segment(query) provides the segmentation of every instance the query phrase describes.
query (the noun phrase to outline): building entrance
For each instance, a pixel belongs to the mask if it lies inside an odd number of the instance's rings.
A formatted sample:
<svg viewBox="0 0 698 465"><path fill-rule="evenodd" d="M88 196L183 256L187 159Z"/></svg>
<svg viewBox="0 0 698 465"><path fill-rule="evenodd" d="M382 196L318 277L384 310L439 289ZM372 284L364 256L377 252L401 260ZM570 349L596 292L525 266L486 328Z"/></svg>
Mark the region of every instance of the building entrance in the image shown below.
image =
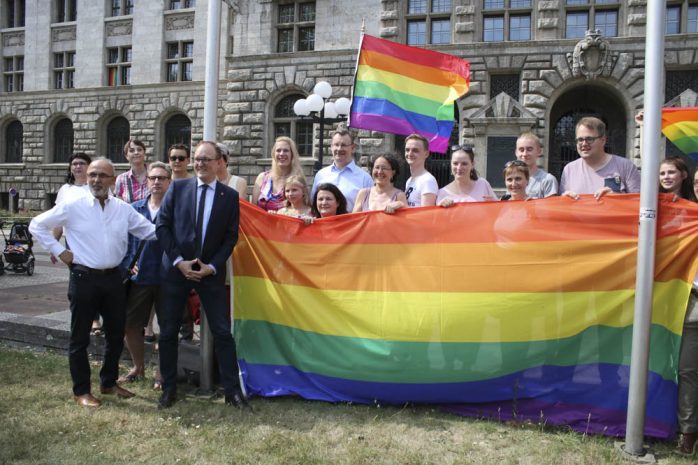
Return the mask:
<svg viewBox="0 0 698 465"><path fill-rule="evenodd" d="M583 85L569 91L558 99L554 104L549 118L551 122L547 152L549 157L548 166L548 171L559 180L565 165L579 157L577 153L574 140L576 123L582 116L594 116L600 118L607 125L607 142L605 149L609 153L626 156L626 127L629 116L625 114L623 103L616 94L603 87L596 85Z"/></svg>

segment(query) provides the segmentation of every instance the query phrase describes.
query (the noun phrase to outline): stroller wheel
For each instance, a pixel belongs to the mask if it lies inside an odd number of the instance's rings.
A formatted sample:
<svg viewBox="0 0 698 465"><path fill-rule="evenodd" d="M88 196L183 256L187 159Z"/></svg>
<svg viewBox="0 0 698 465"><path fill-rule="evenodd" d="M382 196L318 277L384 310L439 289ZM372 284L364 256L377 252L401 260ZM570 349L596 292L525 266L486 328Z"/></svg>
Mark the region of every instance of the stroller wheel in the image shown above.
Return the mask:
<svg viewBox="0 0 698 465"><path fill-rule="evenodd" d="M34 262L35 261L31 260L27 263L26 267L26 271L28 276L32 276L34 272L34 266L35 268Z"/></svg>

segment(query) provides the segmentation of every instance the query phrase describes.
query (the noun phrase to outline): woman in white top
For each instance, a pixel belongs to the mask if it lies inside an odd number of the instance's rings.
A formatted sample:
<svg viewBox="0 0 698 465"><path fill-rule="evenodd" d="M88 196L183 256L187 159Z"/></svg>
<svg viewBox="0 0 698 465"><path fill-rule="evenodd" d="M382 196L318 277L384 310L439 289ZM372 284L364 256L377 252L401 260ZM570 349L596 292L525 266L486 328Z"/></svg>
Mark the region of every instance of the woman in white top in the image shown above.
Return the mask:
<svg viewBox="0 0 698 465"><path fill-rule="evenodd" d="M91 162L91 156L81 152L77 152L72 154L69 160L68 173L65 184L60 188L57 194L55 203L58 204L62 202L67 201L77 196L83 196L86 192L89 196L89 187L87 183L87 170L88 166Z"/></svg>
<svg viewBox="0 0 698 465"><path fill-rule="evenodd" d="M485 178L479 178L474 167L474 154L471 147L467 146L455 146L451 148L452 152L451 161L451 170L454 180L443 188L439 190L437 197L437 205L444 207L449 207L455 203L468 202L476 202L497 200L497 196Z"/></svg>

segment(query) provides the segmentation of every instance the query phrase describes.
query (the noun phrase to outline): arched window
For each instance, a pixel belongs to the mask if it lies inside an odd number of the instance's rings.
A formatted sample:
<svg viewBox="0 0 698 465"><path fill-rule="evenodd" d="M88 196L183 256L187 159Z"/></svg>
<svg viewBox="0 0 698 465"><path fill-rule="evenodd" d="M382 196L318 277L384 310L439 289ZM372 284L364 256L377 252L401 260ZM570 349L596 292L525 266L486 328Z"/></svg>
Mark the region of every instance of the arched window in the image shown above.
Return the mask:
<svg viewBox="0 0 698 465"><path fill-rule="evenodd" d="M21 122L16 120L7 125L6 130L6 140L5 163L22 163L23 141L23 126Z"/></svg>
<svg viewBox="0 0 698 465"><path fill-rule="evenodd" d="M296 142L300 156L312 156L313 144L313 123L310 121L301 121L295 114L293 110L294 103L298 100L306 97L300 94L295 94L284 97L274 108L273 116L274 138L281 136L288 136Z"/></svg>
<svg viewBox="0 0 698 465"><path fill-rule="evenodd" d="M130 132L130 126L128 120L121 116L119 116L111 120L107 126L107 157L115 163L126 163L126 160L123 154L123 149L129 138Z"/></svg>
<svg viewBox="0 0 698 465"><path fill-rule="evenodd" d="M188 117L183 114L176 114L168 119L165 124L165 141L162 159L167 163L167 151L170 146L174 144L183 144L191 146L191 123Z"/></svg>
<svg viewBox="0 0 698 465"><path fill-rule="evenodd" d="M73 151L74 134L73 131L73 124L71 120L67 118L61 118L55 125L53 131L53 163L67 163Z"/></svg>

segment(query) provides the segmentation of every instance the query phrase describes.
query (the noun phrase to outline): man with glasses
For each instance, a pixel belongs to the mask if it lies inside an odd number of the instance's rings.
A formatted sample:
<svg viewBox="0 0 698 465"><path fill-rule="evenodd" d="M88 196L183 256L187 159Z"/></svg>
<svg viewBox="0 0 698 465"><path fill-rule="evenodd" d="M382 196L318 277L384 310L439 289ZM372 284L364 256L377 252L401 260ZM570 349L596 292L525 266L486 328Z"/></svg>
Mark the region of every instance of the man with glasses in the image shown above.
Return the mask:
<svg viewBox="0 0 698 465"><path fill-rule="evenodd" d="M169 165L172 171L172 180L185 179L191 177L191 175L188 171L188 167L190 163L190 155L189 146L182 144L175 144L169 147L168 153Z"/></svg>
<svg viewBox="0 0 698 465"><path fill-rule="evenodd" d="M234 189L217 181L216 175L223 161L221 151L215 142L203 141L197 147L194 157L194 167L197 177L173 182L165 196L157 218L157 236L165 253L162 263L161 304L160 366L163 391L159 401L160 408L169 408L177 401L177 385L178 333L182 318L182 304L192 288L199 294L214 340L214 346L219 366L220 378L224 387L226 404L242 408L249 408L240 388L234 342L231 331L231 319L227 304L228 298L225 287L226 263L232 252L238 236L239 210L239 195Z"/></svg>
<svg viewBox="0 0 698 465"><path fill-rule="evenodd" d="M133 363L133 367L128 374L118 380L122 383L127 383L143 380L145 373L144 350L144 334L143 329L147 324L152 309L155 308L156 314L160 314L160 266L162 259L163 251L158 241L147 241L141 246L141 241L133 236L129 236L129 242L128 251L122 263L125 274L130 277L126 308L125 342ZM135 210L149 221L154 224L160 208L162 200L169 187L171 178L169 166L161 162L152 162L147 171L148 196L144 199L135 202L131 205Z"/></svg>
<svg viewBox="0 0 698 465"><path fill-rule="evenodd" d="M631 161L622 157L606 153L604 147L606 143L606 126L600 119L593 117L585 117L580 119L576 126L576 133L575 142L580 158L566 165L561 176L560 189L561 194L575 199L579 199L579 194L593 194L597 200L608 193L635 193L640 191L640 173Z"/></svg>
<svg viewBox="0 0 698 465"><path fill-rule="evenodd" d="M516 143L515 155L517 159L525 163L528 169L529 177L526 194L529 198L544 198L558 194L558 184L555 177L537 166L537 161L542 155L542 145L540 139L534 133L527 132L520 135Z"/></svg>
<svg viewBox="0 0 698 465"><path fill-rule="evenodd" d="M359 190L373 186L373 181L370 175L364 170L355 164L353 154L355 147L352 133L348 130L344 128L339 128L334 133L332 137L331 147L333 162L331 165L319 170L315 176L311 196L313 198L318 185L325 183L330 183L336 185L345 197L347 201L347 210L351 212L353 209L354 203Z"/></svg>
<svg viewBox="0 0 698 465"><path fill-rule="evenodd" d="M127 398L135 395L117 384L119 359L123 348L125 317L126 292L119 266L127 250L128 233L146 241L155 237L155 226L126 203L112 195L110 189L114 183L114 167L108 159L97 159L90 164L87 170L87 179L92 195L78 197L62 203L34 218L28 228L42 247L48 250L70 268L69 297L71 313L71 329L69 347L69 363L73 386L74 398L78 405L89 407L99 407L102 402L91 394L90 367L86 349L90 341L90 331L93 319L98 314L103 315L105 335L105 348L103 365L100 374L100 390L102 394ZM67 249L54 238L51 229L62 226L71 249Z"/></svg>

